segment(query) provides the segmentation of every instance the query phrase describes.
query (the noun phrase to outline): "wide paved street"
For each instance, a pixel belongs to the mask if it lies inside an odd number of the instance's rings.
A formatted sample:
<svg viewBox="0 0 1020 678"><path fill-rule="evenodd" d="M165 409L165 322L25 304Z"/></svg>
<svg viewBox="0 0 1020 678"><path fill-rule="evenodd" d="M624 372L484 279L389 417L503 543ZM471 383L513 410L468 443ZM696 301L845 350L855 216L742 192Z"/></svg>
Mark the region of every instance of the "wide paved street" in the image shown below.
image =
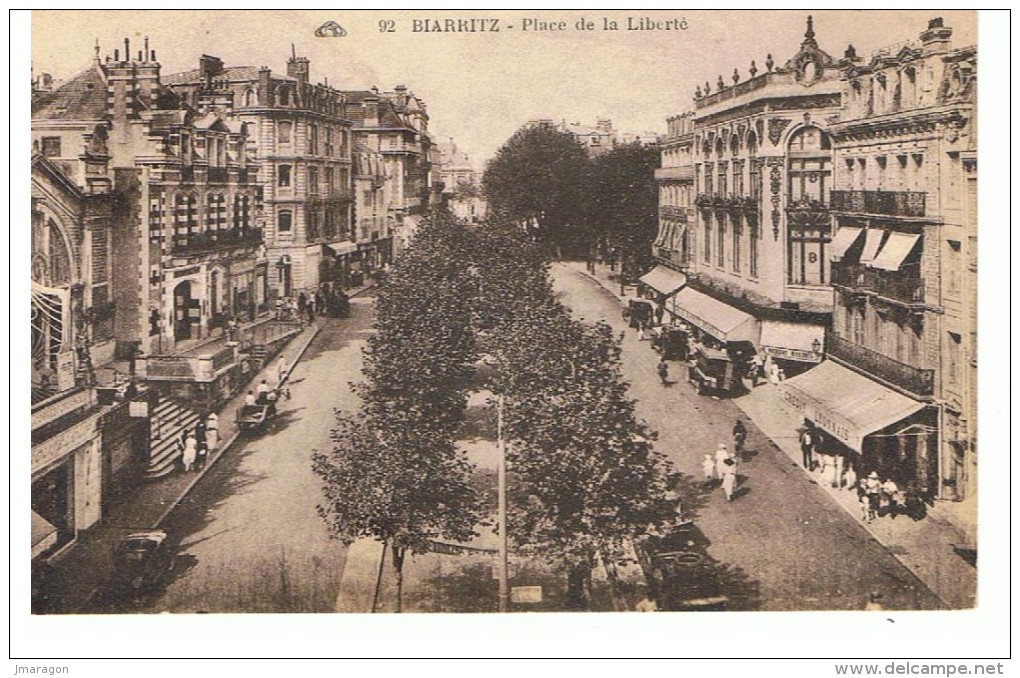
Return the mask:
<svg viewBox="0 0 1020 678"><path fill-rule="evenodd" d="M720 489L715 489L687 508L697 510L697 523L710 542L709 552L720 564L721 575L733 601L732 609L796 610L813 609L862 609L870 591L881 591L890 609L935 609L940 602L928 589L779 450L744 417L749 430L748 461L739 466L740 490L732 503L727 503ZM661 386L655 370L659 355L648 342L637 342L636 331L626 327L618 300L591 278L563 264L553 265L554 288L576 316L590 321L605 320L620 333L624 331L623 374L631 384L631 396L638 401L637 414L661 433L656 447L681 471L700 480L702 457L722 443L732 444L730 430L741 413L733 402L697 395L685 379L687 370L675 360L670 365L670 387Z"/></svg>
<svg viewBox="0 0 1020 678"><path fill-rule="evenodd" d="M291 399L282 401L279 414L264 434L239 439L169 518L165 526L181 543L174 573L167 584L151 596L132 605L132 612L334 612L347 549L331 538L316 508L321 495L319 478L310 470L312 450L328 447L333 407L350 408L356 404L348 383L360 379L361 352L372 321L371 297L353 299L351 319L318 319L322 329L290 376Z"/></svg>

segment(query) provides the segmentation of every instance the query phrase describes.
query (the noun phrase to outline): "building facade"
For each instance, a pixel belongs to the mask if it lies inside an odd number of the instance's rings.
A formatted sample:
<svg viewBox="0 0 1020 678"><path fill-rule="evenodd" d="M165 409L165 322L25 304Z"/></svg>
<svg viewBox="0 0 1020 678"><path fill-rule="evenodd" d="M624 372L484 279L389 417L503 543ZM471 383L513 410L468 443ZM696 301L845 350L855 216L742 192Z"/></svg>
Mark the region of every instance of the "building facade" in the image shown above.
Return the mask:
<svg viewBox="0 0 1020 678"><path fill-rule="evenodd" d="M828 204L832 181L832 139L828 129L840 112L842 95L841 74L834 59L818 47L810 17L800 49L781 67L768 55L762 73L752 60L747 81L735 69L729 83L719 76L714 88L707 82L695 92L693 110L671 118L660 172L660 228L655 249L661 265L682 270L688 277L687 286L666 301L667 309L699 332L711 344L748 343L791 375L821 361L821 347L832 304L825 247L832 236Z"/></svg>
<svg viewBox="0 0 1020 678"><path fill-rule="evenodd" d="M375 90L345 92L347 117L351 120L354 140L383 157L385 173L390 184L389 201L387 212L394 225L391 256L396 257L407 247L420 220L427 214L432 198L432 163L433 143L428 128L429 117L424 103L403 85L397 85L391 93ZM359 250L374 248L371 243L363 243Z"/></svg>
<svg viewBox="0 0 1020 678"><path fill-rule="evenodd" d="M221 59L203 54L198 69L167 77L166 84L200 112L217 114L242 125L248 134L248 152L260 160L264 215L264 238L269 261L271 296L294 297L301 291L315 290L323 283L343 283L351 267L351 257L357 250L353 218L352 147L350 124L345 115L345 96L327 84L313 84L310 79L310 60L295 54L288 61L286 75L274 74L269 68L225 67Z"/></svg>
<svg viewBox="0 0 1020 678"><path fill-rule="evenodd" d="M832 202L836 225L837 259L832 265L835 300L832 329L827 341L828 357L923 404L924 418L905 421L906 435L875 442L872 463L934 498L971 501L976 493L976 158L975 154L976 48L952 48L952 29L935 18L916 41L874 54L866 63L851 53L843 70L849 97L841 122L833 127L835 180Z"/></svg>

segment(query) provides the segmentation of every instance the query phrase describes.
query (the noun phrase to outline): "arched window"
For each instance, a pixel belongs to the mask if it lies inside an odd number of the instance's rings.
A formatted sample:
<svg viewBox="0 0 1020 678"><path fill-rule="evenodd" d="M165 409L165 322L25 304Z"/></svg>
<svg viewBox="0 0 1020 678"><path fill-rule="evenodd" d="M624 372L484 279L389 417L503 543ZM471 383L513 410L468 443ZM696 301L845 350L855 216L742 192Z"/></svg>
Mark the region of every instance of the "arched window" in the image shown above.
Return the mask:
<svg viewBox="0 0 1020 678"><path fill-rule="evenodd" d="M832 174L832 146L830 137L818 127L806 126L792 132L788 145L788 192L790 209L788 213L788 280L790 284L821 285L827 282L827 270L825 248L831 229L824 206L827 202Z"/></svg>

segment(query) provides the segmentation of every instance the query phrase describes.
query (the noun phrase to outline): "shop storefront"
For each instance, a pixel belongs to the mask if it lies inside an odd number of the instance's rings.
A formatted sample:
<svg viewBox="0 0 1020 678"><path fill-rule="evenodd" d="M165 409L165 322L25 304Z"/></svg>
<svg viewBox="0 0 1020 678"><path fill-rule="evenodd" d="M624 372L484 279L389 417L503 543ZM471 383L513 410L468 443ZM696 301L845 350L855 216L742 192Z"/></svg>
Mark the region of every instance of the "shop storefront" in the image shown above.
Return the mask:
<svg viewBox="0 0 1020 678"><path fill-rule="evenodd" d="M824 361L815 368L781 383L778 390L782 398L827 435L822 437L828 453L844 454L859 478L875 471L882 480L891 479L901 487L914 487L920 495L931 497L938 487L938 477L934 410L926 402L913 399L832 361Z"/></svg>
<svg viewBox="0 0 1020 678"><path fill-rule="evenodd" d="M689 287L677 292L667 307L675 316L682 319L721 344L741 342L750 342L757 345L759 332L757 319L746 313Z"/></svg>

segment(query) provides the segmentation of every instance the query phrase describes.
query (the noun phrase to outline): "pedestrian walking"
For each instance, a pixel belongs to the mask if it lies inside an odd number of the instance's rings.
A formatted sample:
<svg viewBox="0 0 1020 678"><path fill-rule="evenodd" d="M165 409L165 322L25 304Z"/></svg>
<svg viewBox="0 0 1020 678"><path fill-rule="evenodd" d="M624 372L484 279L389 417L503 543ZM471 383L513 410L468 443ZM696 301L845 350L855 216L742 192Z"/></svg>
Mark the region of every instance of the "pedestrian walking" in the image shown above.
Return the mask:
<svg viewBox="0 0 1020 678"><path fill-rule="evenodd" d="M813 424L805 418L802 429L799 429L800 433L799 441L802 453L802 462L805 469L812 470L814 466L813 451L815 436Z"/></svg>
<svg viewBox="0 0 1020 678"><path fill-rule="evenodd" d="M193 470L197 455L197 441L194 435L189 433L186 438L182 455L182 460L185 472L189 472Z"/></svg>
<svg viewBox="0 0 1020 678"><path fill-rule="evenodd" d="M195 459L196 471L204 468L208 452L207 439L207 426L205 418L200 418L195 426L194 433L196 440L196 461Z"/></svg>
<svg viewBox="0 0 1020 678"><path fill-rule="evenodd" d="M738 458L743 459L744 447L747 437L747 430L742 420L737 419L732 430L734 441L734 447L735 453Z"/></svg>
<svg viewBox="0 0 1020 678"><path fill-rule="evenodd" d="M736 487L737 475L736 476L737 466L735 460L731 458L727 458L724 462L724 471L722 479L722 485L727 501L732 501L733 495Z"/></svg>
<svg viewBox="0 0 1020 678"><path fill-rule="evenodd" d="M705 454L703 460L702 465L705 484L709 485L715 482L716 478L715 469L715 461L712 454Z"/></svg>
<svg viewBox="0 0 1020 678"><path fill-rule="evenodd" d="M657 372L660 378L661 382L663 386L668 386L668 365L664 358L659 361L657 368Z"/></svg>
<svg viewBox="0 0 1020 678"><path fill-rule="evenodd" d="M725 444L720 444L715 453L715 472L717 480L722 480L726 466L725 461L731 458Z"/></svg>
<svg viewBox="0 0 1020 678"><path fill-rule="evenodd" d="M212 455L217 451L219 444L218 416L214 411L208 415L206 423L206 438L209 454Z"/></svg>

